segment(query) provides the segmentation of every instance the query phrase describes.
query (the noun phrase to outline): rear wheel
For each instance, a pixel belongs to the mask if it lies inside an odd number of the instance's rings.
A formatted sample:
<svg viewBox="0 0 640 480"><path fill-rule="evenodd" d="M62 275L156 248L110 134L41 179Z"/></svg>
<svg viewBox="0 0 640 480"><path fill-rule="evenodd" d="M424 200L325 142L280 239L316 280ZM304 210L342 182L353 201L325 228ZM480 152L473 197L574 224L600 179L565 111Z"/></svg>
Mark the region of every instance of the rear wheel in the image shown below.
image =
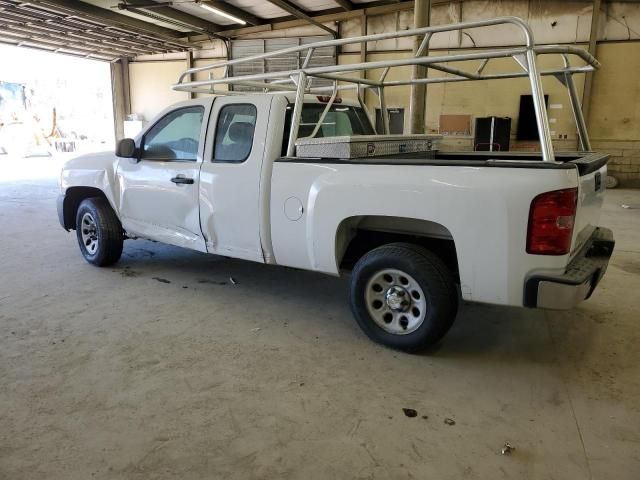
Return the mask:
<svg viewBox="0 0 640 480"><path fill-rule="evenodd" d="M365 254L357 263L352 273L350 297L352 311L360 327L371 339L388 347L412 352L421 350L433 345L444 336L451 326L456 316L458 304L458 294L456 284L450 271L435 254L414 244L396 243L379 247Z"/></svg>
<svg viewBox="0 0 640 480"><path fill-rule="evenodd" d="M124 237L121 224L108 202L104 198L96 197L83 200L78 208L76 216L76 231L77 239L81 253L88 262L98 266L107 266L117 262L122 253Z"/></svg>

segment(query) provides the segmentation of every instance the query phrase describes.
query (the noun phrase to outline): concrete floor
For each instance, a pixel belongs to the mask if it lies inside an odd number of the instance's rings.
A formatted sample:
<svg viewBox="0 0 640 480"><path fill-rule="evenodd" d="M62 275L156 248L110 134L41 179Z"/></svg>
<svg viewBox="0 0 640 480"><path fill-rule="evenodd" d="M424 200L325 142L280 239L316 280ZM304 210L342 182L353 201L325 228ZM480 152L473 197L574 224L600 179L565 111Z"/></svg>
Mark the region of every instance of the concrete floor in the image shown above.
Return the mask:
<svg viewBox="0 0 640 480"><path fill-rule="evenodd" d="M638 479L640 474L640 314L640 210L622 209L620 203L640 203L640 191L610 190L602 223L614 229L618 245L608 272L596 295L573 312L559 313L469 305L463 307L454 327L436 352L415 357L373 345L359 330L348 309L346 281L315 274L224 259L142 241L127 241L123 258L114 268L97 269L81 259L73 236L58 226L55 210L55 169L51 161L30 162L23 176L0 173L0 479L122 479L287 478L580 479ZM506 440L517 448L510 457L498 453ZM406 418L402 408L417 409L418 417Z"/></svg>

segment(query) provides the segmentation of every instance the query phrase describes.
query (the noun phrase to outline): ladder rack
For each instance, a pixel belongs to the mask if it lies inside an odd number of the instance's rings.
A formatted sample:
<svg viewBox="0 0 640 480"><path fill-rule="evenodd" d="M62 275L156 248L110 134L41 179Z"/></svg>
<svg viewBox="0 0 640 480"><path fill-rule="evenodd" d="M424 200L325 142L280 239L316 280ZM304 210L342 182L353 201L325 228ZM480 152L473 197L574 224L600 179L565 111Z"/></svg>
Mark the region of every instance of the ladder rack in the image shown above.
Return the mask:
<svg viewBox="0 0 640 480"><path fill-rule="evenodd" d="M255 88L265 93L295 95L295 99L287 155L293 157L305 94L331 94L327 111L335 99L338 91L355 89L357 98L364 111L369 115L363 96L363 89L372 89L378 98L383 120L383 133L389 134L384 89L401 86L528 77L530 85L540 139L543 161L555 161L541 80L541 76L554 76L567 88L582 150L589 151L591 147L581 106L573 80L573 75L593 71L600 66L599 62L585 50L574 46L555 45L535 46L531 29L524 20L517 17L499 17L494 19L435 26L333 40L327 40L189 69L182 74L173 90L224 95L247 94L243 92L216 89L216 86L226 85L231 88L235 85ZM314 67L309 66L315 53L324 47L335 47L412 36L422 39L413 57L378 61L369 61L352 64ZM474 52L452 53L428 56L429 43L434 34L493 26L512 25L521 31L523 38L522 46L489 48ZM302 67L297 69L229 77L230 67L236 65L286 54L307 52ZM515 69L500 73L484 73L490 61L497 58L513 58ZM540 70L536 62L539 55L558 55L562 60L562 67ZM404 80L386 80L390 69L413 65L414 71L412 78ZM382 74L376 79L354 76L352 72L364 72L382 68ZM454 67L451 63L479 61L474 70ZM314 78L331 80L334 86L313 86ZM209 73L209 79L192 81L192 75L203 72ZM428 69L443 72L445 76L427 77ZM572 66L570 62L571 57L578 59L582 65ZM416 75L417 66L426 70L423 76Z"/></svg>

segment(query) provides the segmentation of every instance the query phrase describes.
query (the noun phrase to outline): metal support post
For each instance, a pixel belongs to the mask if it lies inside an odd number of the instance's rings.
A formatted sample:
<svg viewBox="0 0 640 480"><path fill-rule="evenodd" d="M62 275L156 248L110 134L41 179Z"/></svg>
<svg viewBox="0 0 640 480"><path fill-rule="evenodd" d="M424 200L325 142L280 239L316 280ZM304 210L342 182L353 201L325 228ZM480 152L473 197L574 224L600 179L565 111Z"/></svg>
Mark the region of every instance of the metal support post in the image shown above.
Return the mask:
<svg viewBox="0 0 640 480"><path fill-rule="evenodd" d="M526 54L529 73L529 76L536 119L540 140L543 161L551 162L555 161L554 151L550 135L550 131L548 118L542 85L541 78L538 71L536 55L532 45L528 45Z"/></svg>
<svg viewBox="0 0 640 480"><path fill-rule="evenodd" d="M416 83L411 85L411 91L409 111L409 125L410 133L424 133L425 129L425 117L427 90L426 84L420 84ZM430 23L431 0L414 0L414 28L428 27ZM428 43L430 36L422 38L418 37L414 40L414 54L417 56L428 54ZM421 79L427 77L428 67L421 65L414 65L412 71L412 79Z"/></svg>
<svg viewBox="0 0 640 480"><path fill-rule="evenodd" d="M287 156L291 157L295 155L295 142L297 138L300 124L302 110L304 102L304 97L307 81L307 75L303 72L299 72L297 78L297 87L294 108L292 113L290 133L287 148Z"/></svg>

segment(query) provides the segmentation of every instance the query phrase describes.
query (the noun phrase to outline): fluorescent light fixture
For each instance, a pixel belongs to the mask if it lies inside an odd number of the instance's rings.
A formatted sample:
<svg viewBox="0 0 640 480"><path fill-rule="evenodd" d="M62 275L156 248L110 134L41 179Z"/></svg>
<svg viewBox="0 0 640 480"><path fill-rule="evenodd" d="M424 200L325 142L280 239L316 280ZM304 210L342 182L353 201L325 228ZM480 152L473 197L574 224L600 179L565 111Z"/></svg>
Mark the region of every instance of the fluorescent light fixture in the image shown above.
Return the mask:
<svg viewBox="0 0 640 480"><path fill-rule="evenodd" d="M204 3L200 3L201 7L219 16L223 17L232 21L246 26L246 22L228 13L209 5Z"/></svg>

